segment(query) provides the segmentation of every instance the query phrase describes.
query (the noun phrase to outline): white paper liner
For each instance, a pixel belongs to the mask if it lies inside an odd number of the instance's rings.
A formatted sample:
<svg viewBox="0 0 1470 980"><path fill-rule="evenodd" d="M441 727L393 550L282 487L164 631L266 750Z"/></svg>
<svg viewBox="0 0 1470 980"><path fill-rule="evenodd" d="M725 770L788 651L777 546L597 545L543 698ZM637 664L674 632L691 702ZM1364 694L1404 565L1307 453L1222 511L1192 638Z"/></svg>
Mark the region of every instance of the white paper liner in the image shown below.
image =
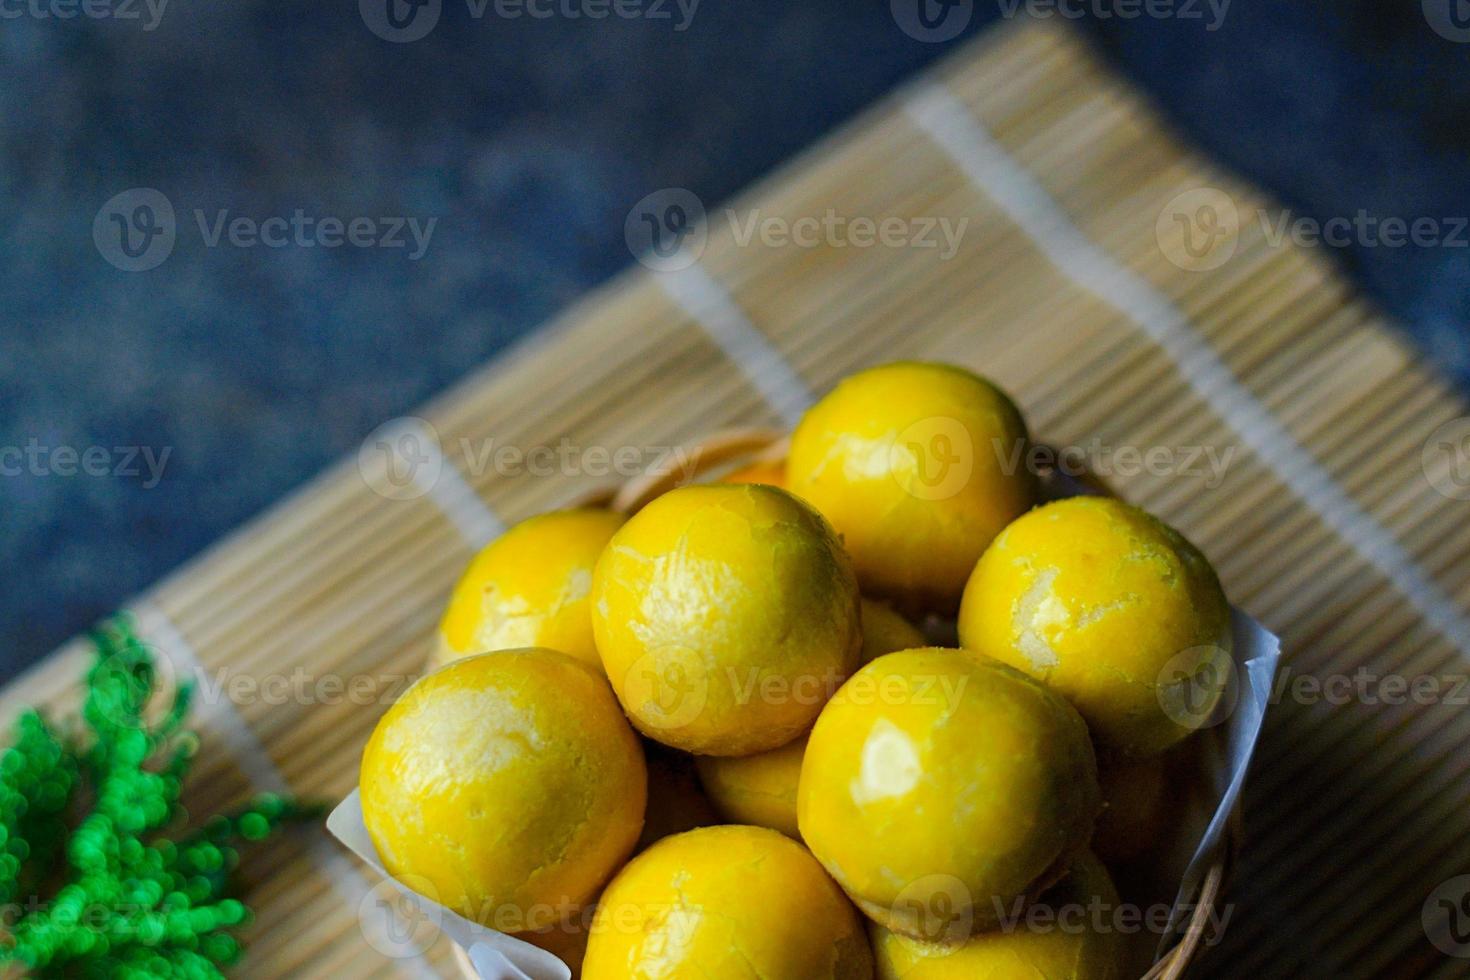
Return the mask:
<svg viewBox="0 0 1470 980"><path fill-rule="evenodd" d="M1212 783L1213 813L1183 873L1170 918L1155 956L1162 957L1178 938L1178 931L1188 918L1202 882L1221 847L1261 732L1280 656L1279 639L1242 610L1232 607L1233 661L1236 668L1226 694L1236 700L1224 723L1223 764ZM359 792L356 788L329 816L326 828L371 867L388 879L415 909L420 921L432 922L464 950L482 980L570 980L570 969L554 955L465 918L390 878L377 854L363 822ZM1043 498L1051 500L1080 495L1102 495L1099 490L1056 471L1043 478ZM373 943L389 955L417 955L410 941L420 935L416 928L408 945L396 954ZM392 944L392 924L379 925L375 934ZM384 918L396 914L380 904L369 910L367 901L363 908ZM365 936L374 927L364 922Z"/></svg>
<svg viewBox="0 0 1470 980"><path fill-rule="evenodd" d="M436 939L435 927L464 950L479 976L488 980L570 980L571 971L563 962L548 952L467 919L448 908L417 893L388 874L364 825L359 790L355 789L328 815L327 830L394 886L411 906L414 914L407 915L378 898L382 890L377 888L360 904L359 913L364 934L375 948L389 957L402 958L419 955ZM420 926L430 925L427 936ZM404 931L404 920L413 923Z"/></svg>
<svg viewBox="0 0 1470 980"><path fill-rule="evenodd" d="M1279 639L1258 622L1237 608L1232 608L1233 654L1236 669L1231 681L1237 701L1226 721L1223 743L1225 763L1214 782L1215 803L1209 823L1184 872L1169 922L1157 954L1162 957L1172 943L1176 931L1188 916L1189 907L1224 840L1232 814L1237 804L1260 734L1271 696L1280 654Z"/></svg>

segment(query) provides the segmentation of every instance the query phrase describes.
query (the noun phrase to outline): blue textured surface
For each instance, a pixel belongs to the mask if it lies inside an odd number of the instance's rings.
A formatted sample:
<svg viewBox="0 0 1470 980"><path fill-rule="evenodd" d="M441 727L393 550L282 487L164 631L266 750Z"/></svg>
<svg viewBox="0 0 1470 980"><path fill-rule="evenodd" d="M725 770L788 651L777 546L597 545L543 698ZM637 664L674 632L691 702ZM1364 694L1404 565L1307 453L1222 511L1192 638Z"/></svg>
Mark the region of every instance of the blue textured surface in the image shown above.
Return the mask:
<svg viewBox="0 0 1470 980"><path fill-rule="evenodd" d="M686 30L651 19L474 19L454 0L427 39L398 45L372 35L352 4L174 3L151 32L134 21L21 17L0 22L0 209L5 261L0 264L0 447L105 447L111 468L125 461L112 447L141 446L172 453L156 488L140 476L0 475L0 552L10 573L0 607L1 675L30 662L359 444L372 427L440 390L629 262L622 226L630 205L657 187L684 186L713 202L739 190L955 44L921 43L899 30L886 2L701 2ZM1470 48L1431 31L1416 1L1309 4L1237 0L1216 32L1202 20L1091 19L1088 28L1121 68L1149 91L1187 136L1306 215L1452 216L1470 213L1466 118L1470 97ZM1470 376L1466 337L1470 248L1352 247L1341 256L1364 287L1404 321L1449 374ZM396 249L206 246L191 214L290 215L297 207L313 215L438 217L428 252L416 263ZM124 273L103 261L91 238L94 215L110 196L135 186L159 189L178 211L178 241L165 263L148 272ZM1010 4L976 5L967 36Z"/></svg>

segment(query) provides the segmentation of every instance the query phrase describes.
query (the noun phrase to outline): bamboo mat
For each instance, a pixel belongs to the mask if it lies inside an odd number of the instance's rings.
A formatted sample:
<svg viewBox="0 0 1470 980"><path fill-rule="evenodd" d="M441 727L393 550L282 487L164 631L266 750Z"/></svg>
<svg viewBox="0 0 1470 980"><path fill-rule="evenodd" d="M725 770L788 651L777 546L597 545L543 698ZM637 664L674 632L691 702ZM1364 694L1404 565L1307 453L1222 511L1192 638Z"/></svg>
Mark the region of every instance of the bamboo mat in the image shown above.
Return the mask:
<svg viewBox="0 0 1470 980"><path fill-rule="evenodd" d="M1052 443L1169 449L1180 463L1197 446L1234 454L1219 486L1195 471L1111 476L1117 490L1186 531L1218 565L1231 599L1283 636L1288 676L1404 675L1454 679L1470 658L1470 527L1466 504L1434 489L1455 475L1425 441L1468 409L1331 270L1321 254L1271 242L1255 220L1242 222L1228 262L1197 272L1179 267L1182 230L1159 220L1180 193L1212 187L1248 215L1268 202L1176 143L1144 106L1063 28L1031 25L990 33L729 205L740 215L970 218L956 255L946 260L936 249L739 244L716 208L701 261L679 272L630 272L420 413L436 429L446 468L428 494L393 500L369 488L377 478L350 459L170 578L136 603L146 636L178 667L224 689L200 699L205 744L188 802L209 811L261 787L337 799L354 785L359 751L378 715L419 667L447 592L474 550L502 526L606 484L609 479L485 465L485 447L636 447L646 463L658 448L737 424L787 425L814 394L860 366L906 356L952 360L991 375L1019 398L1036 432ZM1427 941L1420 910L1440 882L1470 870L1469 757L1459 746L1470 730L1462 693L1423 707L1284 696L1274 705L1246 799L1248 844L1231 893L1230 929L1200 972L1224 976L1463 976L1470 961L1446 958ZM251 902L260 910L239 976L453 976L447 940L416 957L384 958L365 941L357 910L373 906L372 882L329 839L307 836L263 848L249 864ZM0 696L6 717L21 703L63 703L85 657L74 644L23 677ZM353 698L333 697L332 678L364 685Z"/></svg>

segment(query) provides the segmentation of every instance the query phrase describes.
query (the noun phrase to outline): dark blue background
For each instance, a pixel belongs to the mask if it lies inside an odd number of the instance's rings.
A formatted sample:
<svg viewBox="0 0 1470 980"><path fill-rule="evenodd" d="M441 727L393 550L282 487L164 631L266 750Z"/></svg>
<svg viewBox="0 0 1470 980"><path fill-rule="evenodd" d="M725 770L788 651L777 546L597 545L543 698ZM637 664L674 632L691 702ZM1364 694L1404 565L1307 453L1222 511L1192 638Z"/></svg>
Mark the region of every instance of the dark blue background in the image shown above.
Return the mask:
<svg viewBox="0 0 1470 980"><path fill-rule="evenodd" d="M622 230L629 206L653 189L681 185L714 202L748 184L954 45L917 42L896 27L886 0L702 0L687 31L653 20L472 19L461 0L446 0L442 22L425 40L393 45L369 33L354 4L170 1L156 31L124 20L0 19L0 310L0 445L172 447L163 483L147 490L141 477L0 477L0 552L7 582L0 603L0 676L30 662L356 446L368 430L440 390L630 262ZM1432 32L1417 0L1234 0L1218 32L1198 20L1087 18L1088 34L1195 142L1305 215L1462 216L1470 213L1470 47ZM1359 247L1338 254L1359 283L1400 319L1447 374L1470 378L1466 333L1470 258L1465 248ZM194 208L260 217L288 213L439 216L431 248L421 262L379 249L204 248L188 216ZM94 214L111 195L138 186L160 189L180 212L179 244L160 268L130 275L103 262L90 236ZM977 1L967 37L1000 15L1001 3Z"/></svg>

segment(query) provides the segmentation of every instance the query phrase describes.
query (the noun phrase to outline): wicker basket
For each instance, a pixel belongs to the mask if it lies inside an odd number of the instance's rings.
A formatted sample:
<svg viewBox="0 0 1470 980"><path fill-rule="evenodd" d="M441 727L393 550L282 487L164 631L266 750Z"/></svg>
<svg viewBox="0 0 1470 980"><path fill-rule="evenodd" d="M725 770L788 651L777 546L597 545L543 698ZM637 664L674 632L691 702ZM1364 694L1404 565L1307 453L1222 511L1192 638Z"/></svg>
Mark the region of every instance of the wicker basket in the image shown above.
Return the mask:
<svg viewBox="0 0 1470 980"><path fill-rule="evenodd" d="M583 497L574 503L581 506L603 506L630 515L682 482L713 478L747 464L784 462L790 438L778 430L747 428L719 432L684 448L688 467L678 471L644 474L619 487L606 488ZM1224 837L1200 879L1196 895L1180 897L1193 906L1189 918L1184 924L1182 938L1144 973L1139 980L1177 980L1185 975L1200 953L1229 878L1241 841L1241 813L1237 804ZM1079 480L1091 492L1114 495L1112 489L1090 473ZM456 947L455 958L466 978L478 977L463 950ZM1043 486L1058 490L1059 473L1043 471L1040 476Z"/></svg>

